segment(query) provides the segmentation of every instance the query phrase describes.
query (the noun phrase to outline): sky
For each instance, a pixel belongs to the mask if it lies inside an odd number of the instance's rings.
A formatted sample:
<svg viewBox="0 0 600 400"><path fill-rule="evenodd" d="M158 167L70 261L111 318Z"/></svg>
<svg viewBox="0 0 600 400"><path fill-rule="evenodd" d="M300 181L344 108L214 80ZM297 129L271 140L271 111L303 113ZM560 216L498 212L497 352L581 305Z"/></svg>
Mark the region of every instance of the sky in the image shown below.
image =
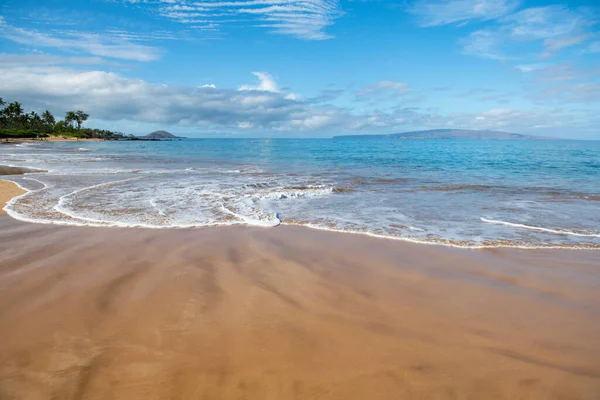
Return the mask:
<svg viewBox="0 0 600 400"><path fill-rule="evenodd" d="M379 134L441 128L486 129L569 139L600 139L600 3L595 1L455 0L229 0L1 0L0 5L0 96L6 101L20 101L27 110L48 110L61 117L67 110L82 109L91 115L86 125L137 135L161 129L191 137L329 137L341 134Z"/></svg>

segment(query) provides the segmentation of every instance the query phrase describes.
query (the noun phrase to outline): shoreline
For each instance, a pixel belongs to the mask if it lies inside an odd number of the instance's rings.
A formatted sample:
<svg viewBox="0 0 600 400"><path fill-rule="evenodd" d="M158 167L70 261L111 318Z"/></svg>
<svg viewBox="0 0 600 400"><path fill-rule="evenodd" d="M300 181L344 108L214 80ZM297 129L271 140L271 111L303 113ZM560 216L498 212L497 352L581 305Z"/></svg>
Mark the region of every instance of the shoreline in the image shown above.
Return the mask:
<svg viewBox="0 0 600 400"><path fill-rule="evenodd" d="M66 142L89 141L104 141L104 139L92 138L84 138L62 137L49 137L47 138L36 139L30 138L0 138L0 144L5 143L11 144L12 143L28 143L61 142Z"/></svg>
<svg viewBox="0 0 600 400"><path fill-rule="evenodd" d="M592 400L600 394L600 273L597 268L598 254L592 251L493 249L476 251L414 244L286 226L274 230L255 227L171 230L73 227L24 223L2 215L0 219L0 324L12 328L0 331L0 394L8 398L101 397L158 399L189 397L262 399L266 398L297 399L480 398L484 399L569 397Z"/></svg>
<svg viewBox="0 0 600 400"><path fill-rule="evenodd" d="M231 227L244 227L264 229L286 227L298 227L303 229L326 232L343 235L362 236L379 240L387 240L421 246L429 246L444 247L471 251L476 250L511 249L532 251L541 250L599 251L600 247L594 247L590 245L549 245L545 246L539 245L523 245L515 243L495 243L478 245L464 244L447 241L428 241L404 237L397 237L381 235L369 232L351 231L338 230L305 223L296 224L283 222L276 227L241 224L202 226L148 226L138 225L134 226L120 225L109 225L95 224L91 222L84 224L76 222L58 221L46 222L31 220L24 217L9 216L14 219L24 223L86 228L133 229L170 230L209 229L219 229ZM0 179L0 215L8 215L4 208L11 200L29 192L14 182ZM8 193L2 197L1 191ZM5 197L12 193L16 193L9 197ZM47 172L41 170L38 172Z"/></svg>
<svg viewBox="0 0 600 400"><path fill-rule="evenodd" d="M402 179L378 182L377 176L351 181L345 174L320 177L318 172L300 178L294 173L265 178L259 173L253 173L256 166L225 162L228 168L204 169L203 156L191 163L199 167L188 167L188 163L173 157L173 164L164 170L153 163L177 149L162 148L149 158L153 164L147 164L146 156L130 149L120 150L118 145L95 146L79 145L53 147L40 144L11 149L7 146L6 164L14 169L26 164L52 171L47 175L8 178L33 191L9 205L9 215L22 221L77 226L147 227L157 229L178 229L239 224L268 225L300 225L308 228L420 244L473 249L508 248L539 249L600 250L600 234L594 212L597 207L594 186L561 190L538 193L525 185L505 196L501 183L480 185L445 183L441 181L430 185L404 184ZM382 209L371 209L361 202L381 197L386 201ZM228 173L239 173L240 186L228 188ZM504 207L488 206L479 199L497 196ZM510 208L510 196L527 198L526 205ZM178 198L199 189L207 191L201 196L190 195L190 202L179 202ZM94 207L97 198L111 205L107 210ZM135 202L125 193L130 186L138 192ZM459 203L445 206L439 201L446 198ZM204 207L211 212L198 212L194 205ZM353 216L347 210L357 205L357 212ZM160 200L155 202L156 190L161 191ZM189 187L174 184L181 179ZM394 191L403 192L401 196L391 196ZM473 204L473 211L462 204ZM209 189L205 179L213 180ZM432 206L430 213L421 212ZM129 154L121 160L120 153ZM70 172L75 164L79 170ZM320 204L328 209L319 211ZM532 213L524 210L532 206ZM284 213L280 219L276 211Z"/></svg>
<svg viewBox="0 0 600 400"><path fill-rule="evenodd" d="M15 183L4 179L0 179L0 216L8 214L3 208L14 198L26 193L28 192Z"/></svg>

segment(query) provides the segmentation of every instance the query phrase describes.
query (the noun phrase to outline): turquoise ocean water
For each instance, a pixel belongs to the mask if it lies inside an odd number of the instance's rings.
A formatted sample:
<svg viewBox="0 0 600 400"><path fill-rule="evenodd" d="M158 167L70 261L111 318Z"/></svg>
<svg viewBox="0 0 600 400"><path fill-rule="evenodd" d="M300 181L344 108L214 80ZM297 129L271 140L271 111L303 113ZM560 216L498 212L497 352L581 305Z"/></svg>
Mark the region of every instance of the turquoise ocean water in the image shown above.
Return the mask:
<svg viewBox="0 0 600 400"><path fill-rule="evenodd" d="M314 228L372 235L404 240L469 247L549 247L600 248L600 142L580 141L391 140L192 139L166 141L38 143L0 146L0 165L22 166L46 169L47 173L5 177L16 182L30 192L7 205L8 214L18 219L34 222L100 226L139 226L157 228L208 226L243 224L274 227L280 224L299 224Z"/></svg>

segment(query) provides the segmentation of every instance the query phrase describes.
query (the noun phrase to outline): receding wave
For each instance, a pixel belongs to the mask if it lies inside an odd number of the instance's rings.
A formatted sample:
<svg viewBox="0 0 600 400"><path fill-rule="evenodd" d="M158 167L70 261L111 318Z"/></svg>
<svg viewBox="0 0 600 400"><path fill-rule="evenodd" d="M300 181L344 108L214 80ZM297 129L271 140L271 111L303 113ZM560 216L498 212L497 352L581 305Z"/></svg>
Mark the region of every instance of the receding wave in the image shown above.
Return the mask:
<svg viewBox="0 0 600 400"><path fill-rule="evenodd" d="M516 241L504 240L489 240L481 242L477 242L466 240L454 240L439 238L424 238L415 236L403 235L393 235L374 232L364 229L340 228L330 224L318 224L307 221L284 220L281 224L301 226L313 229L341 233L362 235L376 238L403 241L417 244L438 245L449 247L469 249L515 248L520 249L558 249L581 250L600 250L600 244L594 244L588 243L580 244L562 243L558 244L550 243L525 243Z"/></svg>
<svg viewBox="0 0 600 400"><path fill-rule="evenodd" d="M29 192L10 201L6 208L11 216L25 221L79 226L177 228L240 225L272 227L279 225L300 225L310 228L418 243L477 249L501 247L523 248L600 249L600 232L594 229L598 224L598 189L592 184L572 186L543 187L543 182L474 180L455 181L460 177L404 169L400 179L398 171L371 166L367 169L347 169L318 164L295 165L288 169L285 164L260 164L261 168L248 162L185 158L180 161L170 153L154 156L125 153L115 144L115 148L95 148L86 155L84 147L61 153L50 147L10 147L0 158L0 174L9 173L14 176L5 178L21 184ZM511 220L540 221L542 226L519 224ZM483 214L497 219L479 218Z"/></svg>
<svg viewBox="0 0 600 400"><path fill-rule="evenodd" d="M372 180L372 182L377 183L403 183L408 182L411 180L407 178L376 178Z"/></svg>
<svg viewBox="0 0 600 400"><path fill-rule="evenodd" d="M503 221L487 219L482 217L480 220L486 223L501 225L524 229L532 230L549 233L561 235L565 235L583 237L595 237L600 238L600 234L588 232L577 232L569 230L553 229L541 227Z"/></svg>
<svg viewBox="0 0 600 400"><path fill-rule="evenodd" d="M486 185L444 185L442 186L417 186L416 189L426 191L483 191L492 189L496 188L494 186Z"/></svg>
<svg viewBox="0 0 600 400"><path fill-rule="evenodd" d="M592 201L600 201L600 196L590 195L581 195L577 197L578 199Z"/></svg>

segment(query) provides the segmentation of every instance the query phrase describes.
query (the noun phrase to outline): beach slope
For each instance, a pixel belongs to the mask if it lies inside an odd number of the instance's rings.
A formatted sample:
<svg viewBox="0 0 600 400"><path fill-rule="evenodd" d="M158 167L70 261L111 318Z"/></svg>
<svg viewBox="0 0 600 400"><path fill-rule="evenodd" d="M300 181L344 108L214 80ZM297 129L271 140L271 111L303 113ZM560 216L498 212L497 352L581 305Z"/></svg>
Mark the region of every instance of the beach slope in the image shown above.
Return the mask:
<svg viewBox="0 0 600 400"><path fill-rule="evenodd" d="M3 215L0 224L0 399L181 399L591 399L600 399L600 276L597 251L460 250L305 229L301 227L176 229L167 230L65 227L22 223Z"/></svg>

